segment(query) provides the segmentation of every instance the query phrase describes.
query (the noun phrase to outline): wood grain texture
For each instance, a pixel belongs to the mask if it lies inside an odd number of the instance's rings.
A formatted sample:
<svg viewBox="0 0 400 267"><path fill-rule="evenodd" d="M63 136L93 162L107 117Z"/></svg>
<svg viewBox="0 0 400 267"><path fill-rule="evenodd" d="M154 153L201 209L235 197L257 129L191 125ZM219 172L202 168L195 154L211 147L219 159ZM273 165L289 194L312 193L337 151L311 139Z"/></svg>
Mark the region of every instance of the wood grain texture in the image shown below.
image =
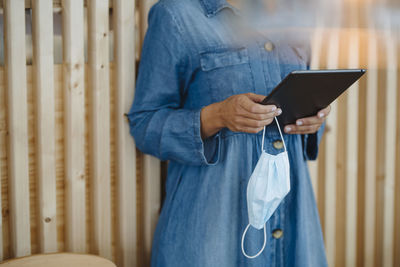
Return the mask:
<svg viewBox="0 0 400 267"><path fill-rule="evenodd" d="M396 153L395 160L396 164L395 175L395 191L396 193L394 197L394 237L393 235L394 240L393 251L394 251L393 256L393 266L400 266L400 194L397 192L400 192L400 164L398 164L400 161L400 123L397 123L396 132ZM400 93L397 93L396 117L400 119ZM397 69L397 88L400 88L400 67L398 64ZM396 43L397 58L398 63L400 60L400 43Z"/></svg>
<svg viewBox="0 0 400 267"><path fill-rule="evenodd" d="M24 0L6 0L5 5L5 58L7 89L7 103L8 109L7 113L8 133L8 161L9 189L11 224L11 256L28 256L31 252L30 235L29 204L29 176L28 153L27 104L27 97L25 57L25 27Z"/></svg>
<svg viewBox="0 0 400 267"><path fill-rule="evenodd" d="M338 115L337 108L337 100L331 106L331 112L327 120L327 124L331 130L326 133L326 162L325 177L326 181L325 198L326 198L325 205L325 238L327 253L327 259L329 266L335 266L335 237L336 233L335 229L336 207L336 161L337 149L336 145L337 139L337 119ZM340 39L339 32L333 31L331 33L328 50L327 59L327 69L334 69L338 68L339 62L339 49ZM331 163L335 161L335 165Z"/></svg>
<svg viewBox="0 0 400 267"><path fill-rule="evenodd" d="M92 255L87 255L67 253L53 253L51 254L39 254L31 256L21 258L17 259L9 260L3 263L0 263L0 266L5 267L5 266L10 267L55 267L53 266L62 267L69 267L73 266L88 267L116 267L115 264L110 261L100 257Z"/></svg>
<svg viewBox="0 0 400 267"><path fill-rule="evenodd" d="M336 178L335 176L336 184L336 189L335 234L335 266L345 266L346 255L346 235L340 233L346 233L347 189L346 184L347 176L346 178L347 160L346 147L348 146L347 125L347 113L346 111L348 103L348 89L336 100L337 104L337 123L335 127L337 128L336 133ZM338 63L337 68L346 68L348 63L348 48L347 44L348 40L348 35L344 32L339 32L339 38Z"/></svg>
<svg viewBox="0 0 400 267"><path fill-rule="evenodd" d="M153 237L154 232L157 224L160 211L161 207L161 186L160 182L161 172L161 167L160 162L157 158L147 155L144 158L144 164L143 177L144 187L143 191L144 199L144 208L145 212L143 220L144 230L144 262L146 266L150 265L151 250Z"/></svg>
<svg viewBox="0 0 400 267"><path fill-rule="evenodd" d="M133 30L135 27L135 1L129 0L114 0L114 57L115 65L114 78L116 93L116 100L115 118L112 119L116 121L116 151L117 193L118 198L117 233L117 266L135 266L137 258L136 237L136 205L134 205L136 198L136 149L132 138L129 133L129 125L124 114L129 111L133 99L135 84L135 79L133 73L135 73L135 35Z"/></svg>
<svg viewBox="0 0 400 267"><path fill-rule="evenodd" d="M397 95L398 94L397 79L397 72L398 64L397 59L396 42L388 31L385 35L385 47L387 60L386 73L386 86L385 115L386 119L385 140L384 146L385 152L385 160L378 163L384 165L385 172L383 220L383 266L393 266L393 257L394 253L393 249L394 245L394 217L395 211L394 207L395 185L396 159L396 132L398 121L398 116L396 120Z"/></svg>
<svg viewBox="0 0 400 267"><path fill-rule="evenodd" d="M63 7L62 2L64 0L52 0L53 4L53 8L61 8ZM34 2L38 0L25 0L25 8L33 8L35 3ZM4 0L0 0L0 8L3 8L4 6ZM82 0L84 1L84 5L87 6L90 0ZM109 6L109 8L112 8L112 1L110 1Z"/></svg>
<svg viewBox="0 0 400 267"><path fill-rule="evenodd" d="M85 95L84 72L84 23L83 0L69 1L65 0L63 4L63 63L64 71L63 75L64 83L64 116L65 160L66 212L66 250L74 252L79 252L83 253L87 251L86 244L86 211L85 204L86 188L85 161Z"/></svg>
<svg viewBox="0 0 400 267"><path fill-rule="evenodd" d="M378 94L376 99L377 103L376 110L377 117L376 132L376 140L374 145L376 146L375 171L375 230L375 237L374 266L383 266L383 242L384 220L384 207L385 203L384 196L384 189L386 176L384 162L388 159L385 159L385 148L386 122L386 117L385 113L386 109L387 82L386 77L386 71L383 66L386 65L386 56L387 52L385 48L384 39L379 35L378 44L378 54L380 58L377 73L377 78Z"/></svg>
<svg viewBox="0 0 400 267"><path fill-rule="evenodd" d="M93 221L93 235L91 248L93 253L98 254L108 259L112 259L111 238L111 182L110 178L111 174L110 169L110 107L109 42L108 0L88 0L88 22L89 30L88 35L89 46L88 50L89 62L89 71L90 119L91 124L90 135L90 167Z"/></svg>
<svg viewBox="0 0 400 267"><path fill-rule="evenodd" d="M37 179L38 189L37 194L39 198L39 241L40 251L46 253L57 251L56 193L55 146L55 101L54 78L53 35L52 0L37 0L33 2L33 52L34 80L36 104L36 131Z"/></svg>
<svg viewBox="0 0 400 267"><path fill-rule="evenodd" d="M3 157L2 155L4 151L3 149L5 146L6 125L5 118L5 101L6 103L4 86L0 86L0 212L0 261L3 261L4 257L4 251L3 253L4 247L3 226L2 197L2 189L1 191L3 178L5 173L3 169L4 168L3 161ZM2 84L3 78L3 71L0 71L0 84Z"/></svg>
<svg viewBox="0 0 400 267"><path fill-rule="evenodd" d="M377 41L375 36L372 31L368 41L368 65L367 88L367 104L366 117L368 118L366 128L366 141L365 145L366 149L366 161L365 159L366 174L365 178L366 182L365 190L366 192L364 201L365 203L365 230L363 234L364 236L364 258L363 262L365 267L370 267L374 266L375 218L375 191L376 147L376 131L377 123L376 125L377 116L376 112L377 108L377 102L376 104L378 86L377 83L378 78L377 71L377 61L378 63L377 54L378 53L377 46Z"/></svg>
<svg viewBox="0 0 400 267"><path fill-rule="evenodd" d="M367 88L367 79L365 77L359 81L359 97L358 104L359 108L358 113L358 130L359 134L357 138L358 148L358 154L357 171L358 175L357 180L357 229L356 238L357 236L356 245L356 267L364 267L364 248L365 214L366 206L365 204L366 192L366 129L367 118L365 114L367 109L367 96L366 92ZM367 67L364 62L368 54L368 35L363 32L360 36L360 44L365 44L359 46L359 66L366 68Z"/></svg>
<svg viewBox="0 0 400 267"><path fill-rule="evenodd" d="M358 82L348 89L347 101L347 105L345 108L347 121L346 128L346 132L347 140L345 150L347 163L347 167L345 170L346 204L346 210L344 215L345 219L345 261L344 259L345 266L351 267L356 265L356 259L357 221L357 188L358 168L357 164L358 160L358 138L360 135L358 131L358 119L361 115L358 113L359 89L359 84ZM359 40L359 35L357 31L350 31L345 45L348 47L347 58L348 56L348 62L347 67L353 69L359 67L359 55L358 51L360 43Z"/></svg>

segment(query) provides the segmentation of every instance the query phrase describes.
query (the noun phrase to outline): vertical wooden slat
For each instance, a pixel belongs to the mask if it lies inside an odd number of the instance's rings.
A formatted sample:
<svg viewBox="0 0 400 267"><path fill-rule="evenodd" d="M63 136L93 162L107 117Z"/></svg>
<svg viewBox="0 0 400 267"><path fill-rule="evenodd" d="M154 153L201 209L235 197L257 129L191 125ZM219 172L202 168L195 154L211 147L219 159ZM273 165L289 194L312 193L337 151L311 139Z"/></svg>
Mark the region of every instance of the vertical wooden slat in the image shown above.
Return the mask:
<svg viewBox="0 0 400 267"><path fill-rule="evenodd" d="M86 252L86 221L85 198L85 112L84 104L85 102L84 83L84 45L83 0L77 0L73 1L63 0L63 57L64 101L65 157L66 212L66 250L76 252Z"/></svg>
<svg viewBox="0 0 400 267"><path fill-rule="evenodd" d="M3 216L2 212L0 212L0 261L3 261L4 257L3 248L3 221ZM4 124L2 120L2 104L4 108L4 104L0 99L0 153L3 146L4 134ZM1 187L1 182L3 175L1 160L0 161L0 211L3 211L2 210L2 203L1 198L2 200ZM3 93L2 89L0 87L0 98L4 100Z"/></svg>
<svg viewBox="0 0 400 267"><path fill-rule="evenodd" d="M155 230L159 215L160 210L161 192L161 186L160 182L161 174L161 168L160 161L156 158L145 154L144 159L144 172L143 176L144 188L144 240L145 265L146 263L150 267L150 260L151 250L153 235Z"/></svg>
<svg viewBox="0 0 400 267"><path fill-rule="evenodd" d="M12 256L16 257L28 255L31 251L30 236L29 201L29 185L28 152L27 111L27 99L25 37L25 19L24 0L5 0L5 64L6 68L8 117L8 126L9 130L8 141L8 151L9 191L11 222L11 252Z"/></svg>
<svg viewBox="0 0 400 267"><path fill-rule="evenodd" d="M393 266L400 266L400 194L397 192L400 192L400 164L396 164L395 177L395 191L396 193L394 197L395 206L394 217L394 242L393 251L394 249L393 258ZM396 155L395 160L397 163L400 162L400 123L397 123L396 132ZM397 95L397 118L400 118L400 92ZM400 67L398 64L397 69L397 88L400 88ZM397 62L400 62L400 43L398 42L396 46L397 54Z"/></svg>
<svg viewBox="0 0 400 267"><path fill-rule="evenodd" d="M395 193L394 188L395 184L396 152L396 130L399 117L396 120L397 84L397 56L395 40L390 36L390 32L388 30L385 39L386 44L385 47L387 60L386 73L387 84L386 91L386 124L385 145L385 160L383 164L385 169L384 190L384 194L383 241L383 266L393 266L394 226L394 197Z"/></svg>
<svg viewBox="0 0 400 267"><path fill-rule="evenodd" d="M376 141L377 101L376 103L378 89L377 84L378 77L377 72L377 40L374 31L371 31L370 34L368 48L368 64L367 87L367 111L365 116L368 118L366 124L366 141L365 145L366 149L366 161L365 168L366 166L365 200L365 230L364 235L365 239L364 246L364 267L372 267L374 266L375 218L375 194L376 146Z"/></svg>
<svg viewBox="0 0 400 267"><path fill-rule="evenodd" d="M54 73L53 66L54 62L53 49L53 17L52 0L36 0L32 2L33 16L33 46L34 86L36 90L36 131L37 137L36 141L37 151L38 180L39 214L39 232L40 252L47 253L57 251L56 207L56 182L55 159L55 102L54 79Z"/></svg>
<svg viewBox="0 0 400 267"><path fill-rule="evenodd" d="M336 180L335 227L335 266L345 266L346 242L345 234L346 230L346 203L347 197L346 178L347 160L346 156L347 138L346 132L347 120L346 112L347 108L348 96L349 91L347 90L344 94L337 99L337 106L336 139ZM348 48L347 44L348 40L348 34L344 31L340 31L339 53L338 57L339 61L338 67L341 68L347 67L348 55Z"/></svg>
<svg viewBox="0 0 400 267"><path fill-rule="evenodd" d="M92 252L104 257L111 259L111 218L110 163L110 89L109 66L109 29L108 31L109 23L108 15L109 5L108 0L88 0L88 22L89 28L88 33L89 49L88 47L90 83L89 89L91 98L90 103L91 108L90 155L91 162L90 169L92 192L93 230L92 247Z"/></svg>
<svg viewBox="0 0 400 267"><path fill-rule="evenodd" d="M3 227L6 228L8 224L4 223L3 225L3 219L5 222L9 221L7 217L3 215L3 206L7 203L3 203L3 199L6 194L4 194L2 188L6 186L4 181L6 176L6 164L4 164L4 157L6 153L6 141L5 143L7 127L6 126L6 95L4 83L4 67L0 71L0 212L0 261L3 261L6 256L6 253L4 253L4 248L7 243L7 234L3 234Z"/></svg>
<svg viewBox="0 0 400 267"><path fill-rule="evenodd" d="M384 199L385 175L385 148L386 122L386 118L385 114L386 108L386 87L387 83L386 76L386 51L384 43L384 39L379 33L378 46L378 84L377 107L376 111L377 115L377 122L375 130L376 132L376 140L375 144L376 148L376 154L375 193L375 247L374 266L383 266L383 249L384 213L385 197Z"/></svg>
<svg viewBox="0 0 400 267"><path fill-rule="evenodd" d="M326 167L325 171L326 183L325 221L325 237L327 256L328 266L335 266L335 228L336 208L336 165L331 163L336 162L336 160L337 120L337 102L335 101L332 105L332 110L327 120L327 124L331 130L330 132L326 133L326 149L327 153L325 158L326 162ZM332 30L329 42L328 49L327 67L330 69L335 69L338 67L339 49L339 34L337 30Z"/></svg>
<svg viewBox="0 0 400 267"><path fill-rule="evenodd" d="M348 91L348 95L346 111L347 123L346 127L347 131L346 154L347 165L345 178L346 184L346 191L347 195L346 202L346 223L345 238L346 242L345 265L348 267L352 267L356 265L356 252L357 222L356 224L357 216L357 183L358 141L359 134L358 131L358 120L359 116L358 111L358 98L359 84L355 83ZM349 46L348 53L348 68L359 68L359 56L358 52L359 46L359 40L358 31L350 31L349 33L350 37L347 44Z"/></svg>
<svg viewBox="0 0 400 267"><path fill-rule="evenodd" d="M358 156L357 171L358 175L357 180L357 220L356 235L357 239L356 250L356 265L353 266L364 267L364 246L365 214L366 181L365 177L366 169L366 121L367 121L366 114L367 107L366 102L367 78L363 77L359 82L359 86L358 115L359 113L358 122L358 130L359 134L357 138L358 146ZM360 40L359 53L360 66L366 68L366 63L368 48L368 35L364 32L360 35Z"/></svg>
<svg viewBox="0 0 400 267"><path fill-rule="evenodd" d="M63 67L60 63L54 66L54 75L55 101L55 113L56 125L55 132L56 140L55 147L56 167L55 165L56 173L56 205L57 213L56 211L57 233L57 243L58 251L65 251L65 235L66 237L65 227L66 211L65 207L66 201L64 177L65 175L64 163L65 149L63 119L64 113L63 80Z"/></svg>
<svg viewBox="0 0 400 267"><path fill-rule="evenodd" d="M136 198L136 152L133 140L129 133L129 125L124 117L124 113L128 112L134 95L135 77L135 37L134 33L135 23L135 1L129 0L114 0L114 44L115 73L114 73L116 96L116 130L117 144L116 143L117 180L118 212L117 219L117 251L117 265L122 267L135 266L137 257L136 244L136 206L135 202Z"/></svg>

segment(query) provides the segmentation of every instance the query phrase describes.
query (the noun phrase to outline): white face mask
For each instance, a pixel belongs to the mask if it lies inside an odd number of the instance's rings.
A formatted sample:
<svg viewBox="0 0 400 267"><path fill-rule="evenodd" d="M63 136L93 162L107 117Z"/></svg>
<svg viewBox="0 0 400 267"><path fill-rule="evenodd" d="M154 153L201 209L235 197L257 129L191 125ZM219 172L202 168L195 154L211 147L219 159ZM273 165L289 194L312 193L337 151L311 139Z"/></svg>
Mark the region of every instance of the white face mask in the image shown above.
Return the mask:
<svg viewBox="0 0 400 267"><path fill-rule="evenodd" d="M247 258L254 258L260 255L263 251L266 245L266 223L290 190L290 169L287 151L286 147L279 124L276 118L275 119L281 136L285 151L277 155L272 155L265 152L264 149L265 127L264 126L262 141L262 153L252 174L249 180L247 188L247 203L249 222L243 233L241 242L242 252ZM252 256L247 255L244 249L244 240L247 232L250 226L251 226L259 230L264 228L264 242L260 251L256 254Z"/></svg>

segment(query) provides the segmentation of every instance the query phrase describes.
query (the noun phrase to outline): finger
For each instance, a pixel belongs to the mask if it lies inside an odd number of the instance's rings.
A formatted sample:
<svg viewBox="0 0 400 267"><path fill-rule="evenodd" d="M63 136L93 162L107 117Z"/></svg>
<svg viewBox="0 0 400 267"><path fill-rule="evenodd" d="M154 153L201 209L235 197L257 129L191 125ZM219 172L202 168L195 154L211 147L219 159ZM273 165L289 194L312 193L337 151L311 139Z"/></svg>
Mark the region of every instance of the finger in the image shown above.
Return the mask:
<svg viewBox="0 0 400 267"><path fill-rule="evenodd" d="M317 132L321 125L322 124L318 124L310 125L300 126L293 124L289 125L286 125L284 129L285 133L294 134L300 134L313 133Z"/></svg>
<svg viewBox="0 0 400 267"><path fill-rule="evenodd" d="M320 118L324 118L328 116L331 110L331 106L329 104L329 106L319 111L317 115Z"/></svg>
<svg viewBox="0 0 400 267"><path fill-rule="evenodd" d="M265 120L272 119L277 116L279 116L282 112L282 110L278 108L277 110L267 113L261 113L263 114L257 113L252 113L245 110L243 110L243 113L239 114L246 118L256 120Z"/></svg>
<svg viewBox="0 0 400 267"><path fill-rule="evenodd" d="M278 108L274 105L262 105L258 103L255 102L246 95L243 95L243 97L241 97L239 101L239 105L245 110L248 112L252 113L256 113L261 114L269 113L276 110Z"/></svg>
<svg viewBox="0 0 400 267"><path fill-rule="evenodd" d="M296 123L297 126L302 126L318 124L322 124L326 118L317 116L311 116L313 117L308 117L300 119L297 120Z"/></svg>

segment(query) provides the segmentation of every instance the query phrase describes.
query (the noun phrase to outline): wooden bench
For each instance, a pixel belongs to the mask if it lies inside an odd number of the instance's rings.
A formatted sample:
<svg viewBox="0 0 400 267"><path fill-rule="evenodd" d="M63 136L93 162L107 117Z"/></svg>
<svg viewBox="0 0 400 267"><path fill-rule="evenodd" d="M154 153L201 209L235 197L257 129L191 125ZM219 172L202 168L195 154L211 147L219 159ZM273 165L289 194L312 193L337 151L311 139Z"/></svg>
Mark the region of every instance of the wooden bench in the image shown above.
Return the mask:
<svg viewBox="0 0 400 267"><path fill-rule="evenodd" d="M116 267L116 265L110 261L101 257L93 255L82 254L66 253L56 253L52 254L40 254L18 258L5 261L0 263L0 267L79 267Z"/></svg>

